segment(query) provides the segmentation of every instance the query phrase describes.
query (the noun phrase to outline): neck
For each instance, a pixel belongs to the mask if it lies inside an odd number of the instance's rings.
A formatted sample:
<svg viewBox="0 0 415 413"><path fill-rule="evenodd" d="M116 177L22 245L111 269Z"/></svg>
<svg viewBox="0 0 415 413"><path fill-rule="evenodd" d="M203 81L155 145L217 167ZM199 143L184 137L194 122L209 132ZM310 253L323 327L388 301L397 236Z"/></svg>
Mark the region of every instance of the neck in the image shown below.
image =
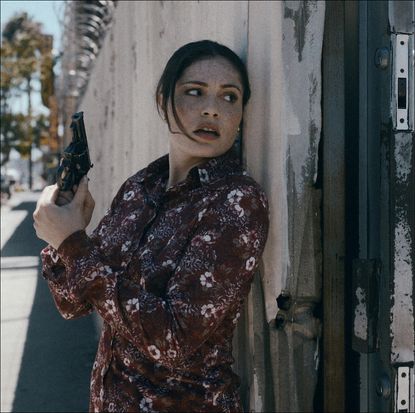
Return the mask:
<svg viewBox="0 0 415 413"><path fill-rule="evenodd" d="M186 154L170 146L169 153L169 178L167 184L167 189L185 180L190 170L195 166L199 164L205 160L205 158L197 157L193 157Z"/></svg>

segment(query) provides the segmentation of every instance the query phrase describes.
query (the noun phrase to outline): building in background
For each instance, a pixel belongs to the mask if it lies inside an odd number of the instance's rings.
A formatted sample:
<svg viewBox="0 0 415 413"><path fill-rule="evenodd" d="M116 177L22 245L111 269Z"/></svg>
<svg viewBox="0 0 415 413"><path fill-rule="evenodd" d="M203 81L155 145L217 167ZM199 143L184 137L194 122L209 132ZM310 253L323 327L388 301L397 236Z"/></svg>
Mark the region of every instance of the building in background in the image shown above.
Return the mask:
<svg viewBox="0 0 415 413"><path fill-rule="evenodd" d="M171 53L185 43L206 38L222 42L234 50L247 62L253 93L244 117L242 159L249 172L267 191L271 208L271 228L263 259L236 331L234 343L235 367L242 379L241 394L246 410L261 411L414 411L414 399L414 189L414 4L410 1L380 1L186 2L137 2L89 1L67 3L61 77L58 81L58 102L62 122L67 128L72 113L83 109L94 167L90 173L92 190L96 203L93 225L100 219L122 181L167 151L167 130L156 114L154 95L156 83ZM70 137L65 131L64 145Z"/></svg>

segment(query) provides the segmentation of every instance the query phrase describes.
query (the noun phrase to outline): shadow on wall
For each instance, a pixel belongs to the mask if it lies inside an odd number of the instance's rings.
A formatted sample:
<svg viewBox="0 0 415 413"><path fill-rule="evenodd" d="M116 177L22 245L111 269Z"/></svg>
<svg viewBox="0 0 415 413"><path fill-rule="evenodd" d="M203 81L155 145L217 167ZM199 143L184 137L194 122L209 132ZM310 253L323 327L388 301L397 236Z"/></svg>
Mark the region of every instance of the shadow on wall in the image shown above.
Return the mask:
<svg viewBox="0 0 415 413"><path fill-rule="evenodd" d="M91 315L77 320L64 320L57 311L46 282L41 275L39 265L37 284L26 337L13 405L12 412L75 412L88 411L90 373L97 348L97 341L95 324ZM36 205L35 202L23 202L13 210L24 210L29 213L5 245L2 251L2 257L33 256L38 255L46 244L37 238L32 225L32 215Z"/></svg>

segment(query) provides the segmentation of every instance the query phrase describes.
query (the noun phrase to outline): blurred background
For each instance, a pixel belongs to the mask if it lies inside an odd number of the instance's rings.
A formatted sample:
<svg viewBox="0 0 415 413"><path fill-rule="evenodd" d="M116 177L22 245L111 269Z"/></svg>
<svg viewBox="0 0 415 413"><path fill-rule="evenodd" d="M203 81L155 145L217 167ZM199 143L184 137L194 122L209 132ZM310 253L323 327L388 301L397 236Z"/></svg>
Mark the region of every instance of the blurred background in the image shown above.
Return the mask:
<svg viewBox="0 0 415 413"><path fill-rule="evenodd" d="M2 200L10 198L15 191L30 190L39 190L50 180L58 161L59 151L59 122L57 96L54 80L59 73L61 51L60 46L63 24L65 3L61 1L1 1L1 154Z"/></svg>
<svg viewBox="0 0 415 413"><path fill-rule="evenodd" d="M1 87L0 91L1 127L1 328L1 412L20 411L43 412L88 411L89 377L96 350L98 329L97 320L90 317L66 323L57 312L45 281L41 277L39 253L45 244L37 238L33 229L32 215L41 190L47 185L55 182L55 176L62 149L67 146L70 133L65 137L63 125L74 111L74 103L85 84L85 75L96 55L108 21L108 16L114 5L113 1L1 1ZM78 39L83 39L82 47Z"/></svg>

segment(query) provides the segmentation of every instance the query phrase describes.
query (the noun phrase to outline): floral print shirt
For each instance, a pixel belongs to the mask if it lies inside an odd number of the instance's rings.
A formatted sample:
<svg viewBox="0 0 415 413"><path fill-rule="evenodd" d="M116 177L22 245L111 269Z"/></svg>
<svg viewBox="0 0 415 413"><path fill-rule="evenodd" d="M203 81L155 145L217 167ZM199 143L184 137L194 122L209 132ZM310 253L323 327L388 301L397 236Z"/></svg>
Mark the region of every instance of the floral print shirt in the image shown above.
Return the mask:
<svg viewBox="0 0 415 413"><path fill-rule="evenodd" d="M50 245L41 251L44 274L58 309L64 318L71 319L96 311L103 319L102 333L91 377L90 412L242 412L238 392L239 378L232 370L232 336L243 302L249 291L251 282L266 242L269 222L268 203L264 190L241 168L236 151L232 148L224 154L192 168L184 181L166 189L169 172L169 154L157 159L128 179L121 187L104 217L90 236L80 230L67 237L56 251Z"/></svg>

